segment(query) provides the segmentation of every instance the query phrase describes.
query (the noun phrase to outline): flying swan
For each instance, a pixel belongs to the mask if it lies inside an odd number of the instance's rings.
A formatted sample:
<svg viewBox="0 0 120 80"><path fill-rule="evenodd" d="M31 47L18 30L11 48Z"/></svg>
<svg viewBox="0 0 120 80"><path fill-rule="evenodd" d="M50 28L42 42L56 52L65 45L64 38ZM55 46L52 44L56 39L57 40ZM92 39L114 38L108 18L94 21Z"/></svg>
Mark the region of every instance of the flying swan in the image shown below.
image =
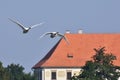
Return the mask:
<svg viewBox="0 0 120 80"><path fill-rule="evenodd" d="M28 27L26 27L17 21L11 20L13 19L8 18L9 20L16 24L20 27L22 28L23 32L23 33L27 33L30 29L34 28L43 24L43 23L36 24L32 26Z"/></svg>
<svg viewBox="0 0 120 80"><path fill-rule="evenodd" d="M58 36L59 37L63 38L67 43L68 45L69 43L67 39L64 35L59 33L60 32L47 32L45 33L41 36L39 37L41 38L47 35L50 35L50 38L53 38Z"/></svg>

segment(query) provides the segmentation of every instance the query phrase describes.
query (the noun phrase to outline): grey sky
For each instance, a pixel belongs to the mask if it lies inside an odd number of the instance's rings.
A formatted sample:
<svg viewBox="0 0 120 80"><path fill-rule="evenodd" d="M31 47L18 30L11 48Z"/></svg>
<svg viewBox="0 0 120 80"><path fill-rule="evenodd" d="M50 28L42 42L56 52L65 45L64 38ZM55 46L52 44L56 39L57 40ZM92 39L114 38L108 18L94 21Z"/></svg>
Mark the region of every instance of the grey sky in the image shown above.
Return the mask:
<svg viewBox="0 0 120 80"><path fill-rule="evenodd" d="M39 40L38 39L43 33L48 32L57 31L63 34L64 34L66 30L70 30L73 33L77 33L78 29L83 29L84 34L85 33L120 33L120 0L1 0L0 3L0 37L1 35L0 42L0 61L2 61L4 66L6 66L11 63L20 64L24 66L26 72L31 72L31 67L35 64L42 58L46 55L49 50L53 47L60 38L59 37L55 39L51 39L47 36ZM31 30L28 34L22 34L22 30L15 24L8 20L8 18L10 18L14 20L17 20L23 24L27 26L33 25L38 23L45 22L45 24L41 26L35 28Z"/></svg>

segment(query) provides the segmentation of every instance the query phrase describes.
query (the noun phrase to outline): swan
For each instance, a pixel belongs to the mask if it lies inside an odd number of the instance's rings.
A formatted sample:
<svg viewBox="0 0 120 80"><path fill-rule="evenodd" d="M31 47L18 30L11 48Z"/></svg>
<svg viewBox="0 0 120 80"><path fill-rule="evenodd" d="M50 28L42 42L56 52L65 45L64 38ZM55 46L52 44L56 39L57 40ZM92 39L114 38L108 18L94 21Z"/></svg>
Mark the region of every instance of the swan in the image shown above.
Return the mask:
<svg viewBox="0 0 120 80"><path fill-rule="evenodd" d="M39 37L41 38L47 35L50 35L50 38L53 38L58 36L64 39L67 43L68 45L69 43L66 37L62 34L58 32L47 32L45 33L41 36Z"/></svg>
<svg viewBox="0 0 120 80"><path fill-rule="evenodd" d="M24 34L25 33L26 33L31 29L43 24L43 23L36 24L29 27L26 27L17 21L11 20L13 19L8 18L9 20L16 24L20 27L22 28Z"/></svg>

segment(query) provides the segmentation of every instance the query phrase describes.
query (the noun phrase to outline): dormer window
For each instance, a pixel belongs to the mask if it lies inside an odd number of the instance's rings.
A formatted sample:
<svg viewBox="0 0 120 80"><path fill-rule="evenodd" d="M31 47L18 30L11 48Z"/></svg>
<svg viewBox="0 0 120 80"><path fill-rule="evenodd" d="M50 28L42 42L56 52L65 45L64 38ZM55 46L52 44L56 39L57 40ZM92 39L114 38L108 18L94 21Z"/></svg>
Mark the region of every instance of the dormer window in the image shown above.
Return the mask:
<svg viewBox="0 0 120 80"><path fill-rule="evenodd" d="M67 56L69 58L73 58L73 54L72 53L68 53Z"/></svg>

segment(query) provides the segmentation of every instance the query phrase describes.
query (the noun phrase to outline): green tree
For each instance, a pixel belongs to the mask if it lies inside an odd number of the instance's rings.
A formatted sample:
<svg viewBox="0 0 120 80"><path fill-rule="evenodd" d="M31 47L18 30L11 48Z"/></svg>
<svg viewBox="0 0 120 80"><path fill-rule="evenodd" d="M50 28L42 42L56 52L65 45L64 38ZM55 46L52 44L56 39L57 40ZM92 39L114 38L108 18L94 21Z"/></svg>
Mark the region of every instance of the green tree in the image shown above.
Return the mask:
<svg viewBox="0 0 120 80"><path fill-rule="evenodd" d="M26 73L28 74L24 74L23 79L24 80L36 80L34 75L30 74L32 73Z"/></svg>
<svg viewBox="0 0 120 80"><path fill-rule="evenodd" d="M0 64L0 80L3 80L4 76L4 69L1 61Z"/></svg>
<svg viewBox="0 0 120 80"><path fill-rule="evenodd" d="M119 73L120 68L119 66L115 66L113 63L114 60L116 60L116 56L115 56L111 53L105 53L105 47L103 47L99 49L94 49L96 53L96 54L92 56L93 60L87 61L85 65L85 66L82 67L83 71L82 74L81 73L78 77L77 75L77 80L106 80L104 79L111 80L118 80L118 77L120 77L120 71Z"/></svg>
<svg viewBox="0 0 120 80"><path fill-rule="evenodd" d="M27 73L23 72L24 68L25 67L23 67L18 64L13 64L13 63L7 66L8 67L3 67L2 62L0 62L0 80L36 80L33 74L29 73Z"/></svg>
<svg viewBox="0 0 120 80"><path fill-rule="evenodd" d="M24 68L25 67L23 67L18 64L13 64L13 63L9 65L8 65L6 69L9 74L10 78L10 80L23 80L23 79L24 71L23 73Z"/></svg>
<svg viewBox="0 0 120 80"><path fill-rule="evenodd" d="M3 80L10 80L10 76L9 73L5 67L4 70Z"/></svg>

